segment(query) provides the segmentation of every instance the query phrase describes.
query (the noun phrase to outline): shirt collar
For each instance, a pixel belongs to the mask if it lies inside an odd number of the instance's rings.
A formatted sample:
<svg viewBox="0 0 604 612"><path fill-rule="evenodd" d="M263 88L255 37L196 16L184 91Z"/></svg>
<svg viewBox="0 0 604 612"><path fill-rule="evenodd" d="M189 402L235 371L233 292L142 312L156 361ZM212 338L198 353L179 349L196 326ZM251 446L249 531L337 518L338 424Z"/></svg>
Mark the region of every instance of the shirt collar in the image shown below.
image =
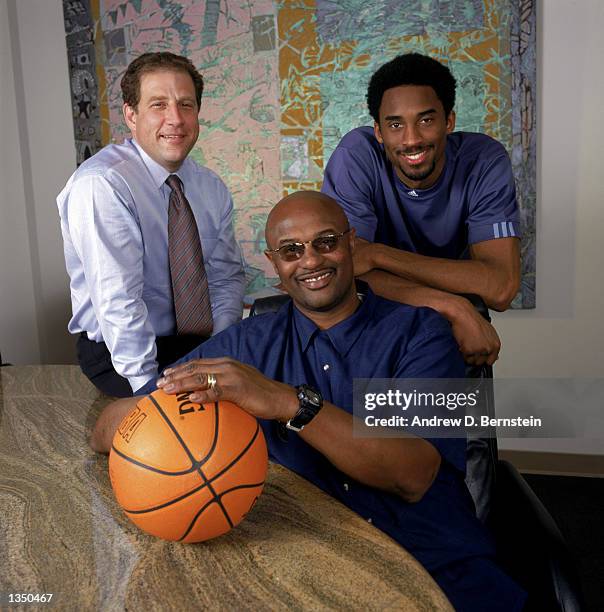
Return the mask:
<svg viewBox="0 0 604 612"><path fill-rule="evenodd" d="M376 297L367 284L357 280L356 285L358 294L362 296L361 304L353 314L343 321L322 332L328 336L333 346L342 356L346 355L369 323L376 303ZM316 334L322 331L307 317L298 310L292 303L294 323L304 352Z"/></svg>
<svg viewBox="0 0 604 612"><path fill-rule="evenodd" d="M161 189L170 174L176 174L185 185L186 182L183 177L184 175L183 170L186 160L181 165L178 171L174 172L170 172L154 160L147 154L136 140L133 137L130 141L135 147L152 178L154 184L157 189Z"/></svg>

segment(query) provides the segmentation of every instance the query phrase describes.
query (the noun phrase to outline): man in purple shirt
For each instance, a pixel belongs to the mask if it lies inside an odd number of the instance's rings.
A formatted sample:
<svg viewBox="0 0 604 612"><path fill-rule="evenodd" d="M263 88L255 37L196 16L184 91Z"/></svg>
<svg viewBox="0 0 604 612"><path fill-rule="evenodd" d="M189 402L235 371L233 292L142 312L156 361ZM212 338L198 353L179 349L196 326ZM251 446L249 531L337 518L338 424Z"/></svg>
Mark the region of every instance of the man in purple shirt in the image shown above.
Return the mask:
<svg viewBox="0 0 604 612"><path fill-rule="evenodd" d="M340 202L357 234L357 247L354 258L355 275L367 281L377 294L400 302L434 308L450 321L456 339L467 363L476 365L493 363L498 357L500 341L493 327L478 314L463 294L478 294L490 308L500 311L508 308L518 289L520 280L519 217L510 160L502 145L486 135L455 132L455 80L448 68L431 58L413 53L397 57L384 65L372 76L366 98L375 127L358 127L343 138L327 164L322 191Z"/></svg>

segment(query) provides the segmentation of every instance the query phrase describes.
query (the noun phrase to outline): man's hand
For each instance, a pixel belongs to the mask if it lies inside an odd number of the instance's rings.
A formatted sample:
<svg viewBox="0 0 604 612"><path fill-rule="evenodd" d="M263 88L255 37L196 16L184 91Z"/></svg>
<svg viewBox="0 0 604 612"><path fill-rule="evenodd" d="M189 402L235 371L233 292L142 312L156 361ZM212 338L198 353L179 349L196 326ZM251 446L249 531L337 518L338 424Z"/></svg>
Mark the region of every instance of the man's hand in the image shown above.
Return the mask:
<svg viewBox="0 0 604 612"><path fill-rule="evenodd" d="M295 389L288 385L267 378L255 368L230 358L199 359L165 370L162 376L156 383L159 388L170 394L190 392L189 400L203 404L220 400L231 401L257 418L286 421L295 415L298 409L298 401ZM216 382L214 386L210 385L208 375L214 375Z"/></svg>
<svg viewBox="0 0 604 612"><path fill-rule="evenodd" d="M464 297L426 287L383 270L374 270L364 275L363 279L368 283L376 294L391 300L416 306L426 306L432 308L438 312L450 322L454 336L467 363L473 365L492 364L497 360L501 346L500 340L493 326L481 316L469 300Z"/></svg>
<svg viewBox="0 0 604 612"><path fill-rule="evenodd" d="M447 317L451 324L453 333L466 362L472 365L492 364L497 360L501 346L501 342L494 327L480 315L471 303L464 298L459 298L456 302L455 313Z"/></svg>
<svg viewBox="0 0 604 612"><path fill-rule="evenodd" d="M356 278L372 270L376 267L373 255L377 245L362 239L356 237L353 255L354 273Z"/></svg>
<svg viewBox="0 0 604 612"><path fill-rule="evenodd" d="M436 477L440 463L440 453L428 442L416 437L384 439L353 438L352 415L328 402L324 402L323 409L300 434L301 438L322 454L339 469L361 483L391 492L410 502L418 502ZM158 387L171 394L190 392L189 400L205 403L221 400L231 401L258 418L285 421L297 414L299 403L295 389L288 385L271 380L252 367L229 358L198 359L166 370L162 378L157 381ZM141 398L135 397L110 403L100 416L91 439L91 447L98 452L109 452L112 439L119 424ZM215 376L216 384L211 388L208 382L209 375Z"/></svg>
<svg viewBox="0 0 604 612"><path fill-rule="evenodd" d="M131 412L141 398L139 397L130 397L116 400L108 404L101 413L91 433L89 440L89 445L93 451L101 453L109 453L115 433L123 418Z"/></svg>

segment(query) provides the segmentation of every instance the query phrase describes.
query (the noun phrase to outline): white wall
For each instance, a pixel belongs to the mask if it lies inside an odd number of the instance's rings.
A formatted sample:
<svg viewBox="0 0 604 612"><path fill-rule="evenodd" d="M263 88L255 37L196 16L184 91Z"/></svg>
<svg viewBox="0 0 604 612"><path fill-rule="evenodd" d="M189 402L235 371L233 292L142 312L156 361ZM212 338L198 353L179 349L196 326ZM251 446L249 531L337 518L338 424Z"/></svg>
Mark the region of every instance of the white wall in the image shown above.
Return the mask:
<svg viewBox="0 0 604 612"><path fill-rule="evenodd" d="M30 244L22 167L22 156L17 118L17 105L15 95L13 61L7 1L1 0L0 5L0 291L0 350L4 359L25 362L39 360L39 345Z"/></svg>
<svg viewBox="0 0 604 612"><path fill-rule="evenodd" d="M61 0L0 0L0 46L2 53L0 98L2 127L0 177L0 348L4 360L17 364L30 363L66 363L74 361L74 342L66 330L70 309L68 278L65 271L55 197L75 168L75 151L70 106L68 72Z"/></svg>
<svg viewBox="0 0 604 612"><path fill-rule="evenodd" d="M602 107L604 96L604 3L600 0L543 0L538 3L538 159L537 310L495 314L495 321L504 345L496 370L497 377L604 377L604 248L600 240L604 230L604 152L604 124ZM0 348L4 358L16 363L63 362L73 359L73 341L64 329L70 313L68 282L64 269L60 233L54 199L75 166L66 53L60 0L0 0L0 116L2 135L0 142ZM552 441L531 442L532 447L597 452L603 442L587 444L580 440ZM518 447L504 440L502 447Z"/></svg>
<svg viewBox="0 0 604 612"><path fill-rule="evenodd" d="M604 191L601 180L604 169L602 103L604 96L604 38L600 35L604 22L604 4L598 0L547 0L540 3L538 70L538 125L537 270L537 306L535 310L511 311L493 316L505 344L496 368L499 376L604 376L603 346L604 322L601 317L604 306L604 249L600 243L604 227Z"/></svg>
<svg viewBox="0 0 604 612"><path fill-rule="evenodd" d="M496 369L496 377L604 378L604 152L604 126L602 105L604 100L604 4L600 0L544 0L538 4L538 62L538 122L537 277L537 308L532 311L511 311L494 315L495 324L501 336L503 347ZM545 440L520 443L503 440L503 448L536 448L574 452L604 452L604 440Z"/></svg>

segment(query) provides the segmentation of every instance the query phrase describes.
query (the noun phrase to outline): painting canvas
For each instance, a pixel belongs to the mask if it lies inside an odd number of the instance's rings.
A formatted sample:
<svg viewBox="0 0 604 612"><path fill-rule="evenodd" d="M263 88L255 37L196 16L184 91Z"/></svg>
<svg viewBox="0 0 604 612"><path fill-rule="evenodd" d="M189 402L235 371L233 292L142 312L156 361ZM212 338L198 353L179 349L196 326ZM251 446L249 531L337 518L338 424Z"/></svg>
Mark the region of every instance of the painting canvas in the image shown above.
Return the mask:
<svg viewBox="0 0 604 612"><path fill-rule="evenodd" d="M249 293L275 283L274 272L262 254L265 247L263 231L268 210L286 193L299 189L320 189L324 167L340 138L354 127L373 124L366 107L365 96L369 77L380 65L399 54L412 51L428 54L448 65L458 82L456 130L485 132L501 141L511 155L522 221L522 286L512 305L517 308L535 307L536 61L535 0L146 0L63 0L77 159L79 164L109 142L121 142L128 133L121 116L120 78L129 62L143 52L164 50L188 56L203 75L206 84L200 116L200 138L191 156L218 173L231 190L235 205L235 230L244 255Z"/></svg>

